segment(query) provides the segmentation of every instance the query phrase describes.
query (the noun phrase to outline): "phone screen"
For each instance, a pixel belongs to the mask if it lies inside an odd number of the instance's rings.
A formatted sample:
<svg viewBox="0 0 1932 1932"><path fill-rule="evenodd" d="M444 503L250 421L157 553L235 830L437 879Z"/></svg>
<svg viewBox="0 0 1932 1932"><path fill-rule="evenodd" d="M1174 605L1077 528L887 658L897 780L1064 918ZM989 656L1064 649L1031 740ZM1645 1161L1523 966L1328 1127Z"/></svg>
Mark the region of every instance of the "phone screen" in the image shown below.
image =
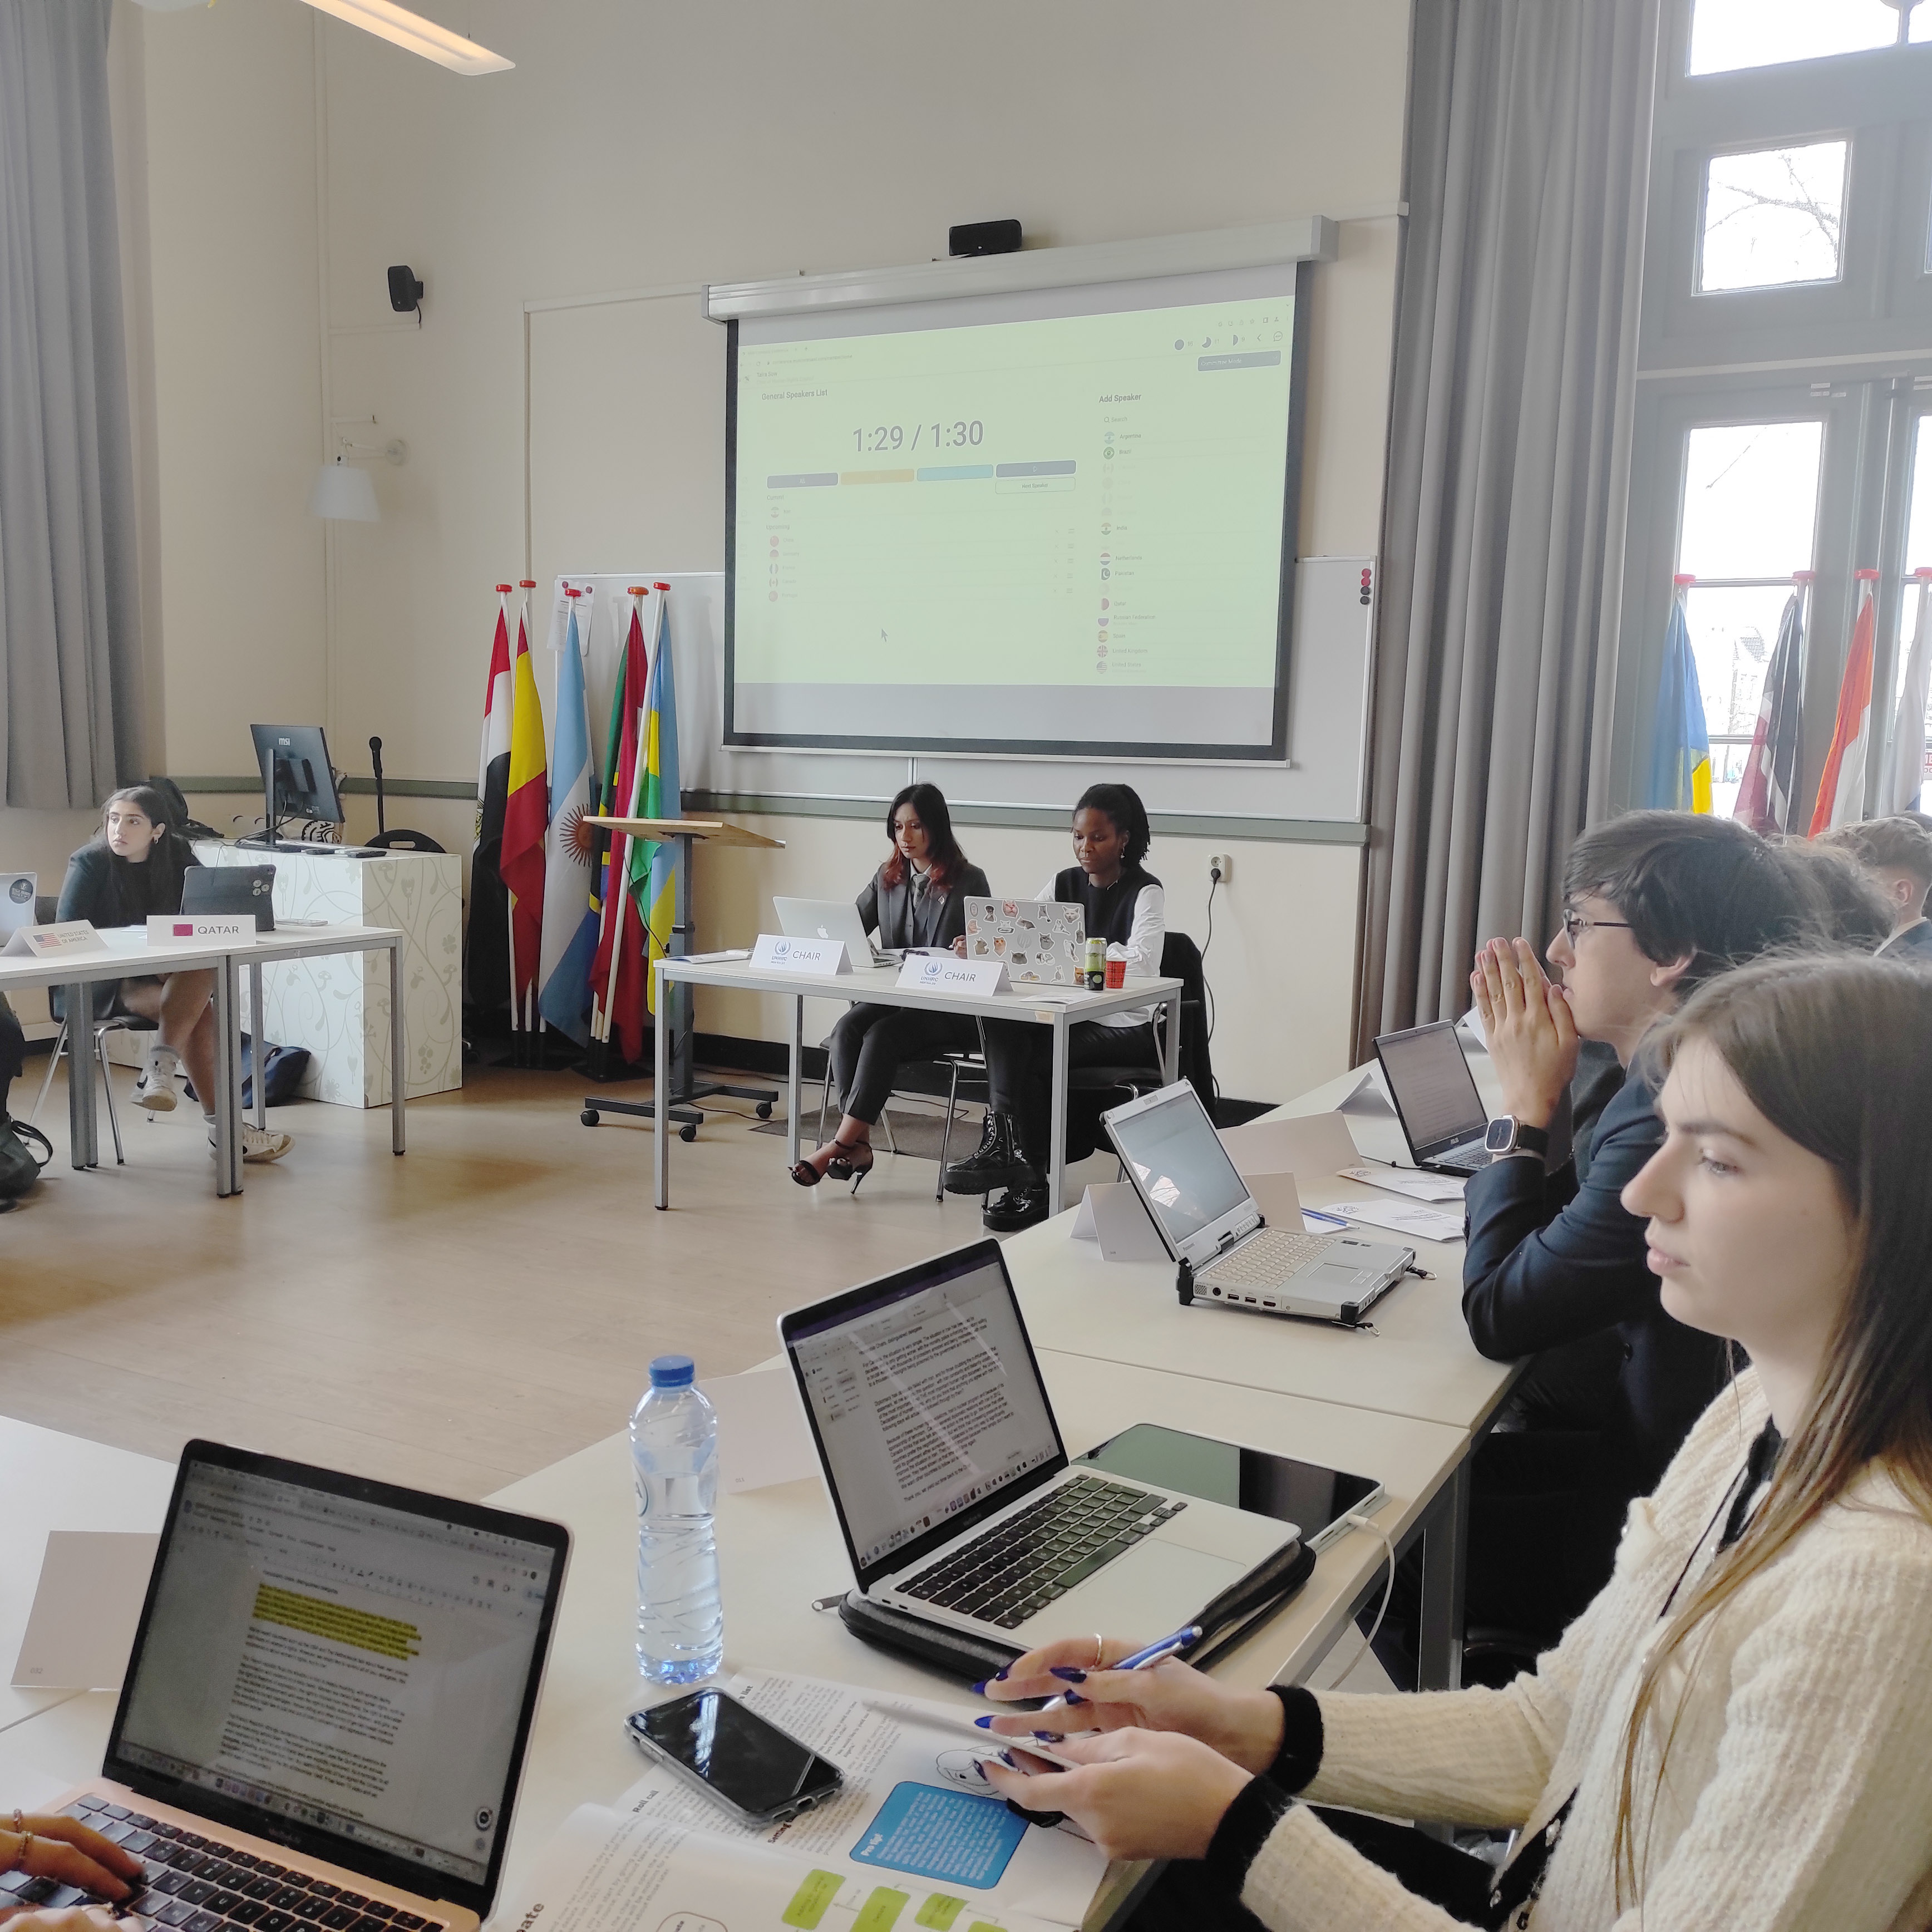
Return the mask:
<svg viewBox="0 0 1932 1932"><path fill-rule="evenodd" d="M758 1816L838 1783L840 1774L835 1767L724 1693L704 1690L632 1715L630 1724L658 1748L712 1786L728 1804Z"/></svg>
<svg viewBox="0 0 1932 1932"><path fill-rule="evenodd" d="M1154 1425L1132 1426L1078 1460L1109 1472L1298 1525L1306 1544L1376 1492L1381 1485L1372 1479Z"/></svg>

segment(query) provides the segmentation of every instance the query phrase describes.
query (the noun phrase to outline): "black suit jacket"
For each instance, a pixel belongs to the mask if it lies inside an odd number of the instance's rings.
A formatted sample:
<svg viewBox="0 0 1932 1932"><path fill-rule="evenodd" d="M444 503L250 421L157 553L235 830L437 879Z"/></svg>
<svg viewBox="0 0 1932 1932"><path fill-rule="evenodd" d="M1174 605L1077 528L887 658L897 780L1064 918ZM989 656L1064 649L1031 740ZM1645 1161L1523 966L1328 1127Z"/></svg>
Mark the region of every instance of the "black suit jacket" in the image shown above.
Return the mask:
<svg viewBox="0 0 1932 1932"><path fill-rule="evenodd" d="M1466 1188L1463 1310L1474 1342L1485 1356L1500 1361L1562 1349L1601 1363L1604 1385L1586 1413L1540 1418L1550 1426L1601 1429L1607 1454L1605 1480L1629 1497L1647 1492L1730 1372L1723 1341L1678 1323L1661 1308L1659 1280L1646 1266L1645 1222L1622 1207L1620 1192L1663 1141L1650 1082L1634 1067L1595 1126L1587 1177L1580 1183L1572 1166L1546 1177L1538 1161L1517 1156L1498 1161L1470 1176Z"/></svg>
<svg viewBox="0 0 1932 1932"><path fill-rule="evenodd" d="M151 878L141 867L117 866L112 854L103 842L93 842L71 854L59 898L56 918L62 921L85 920L100 929L143 922L151 914L170 914L180 911L182 878L187 869L200 864L185 839L170 832L168 850L153 853L147 863L156 868ZM115 1012L122 982L95 982L90 993L91 1010L97 1021ZM50 1009L56 1019L64 1018L64 990L50 988Z"/></svg>
<svg viewBox="0 0 1932 1932"><path fill-rule="evenodd" d="M929 891L915 908L909 875L890 885L877 873L856 902L866 929L878 931L882 947L947 947L964 932L966 897L991 898L991 888L982 869L968 865L948 892Z"/></svg>

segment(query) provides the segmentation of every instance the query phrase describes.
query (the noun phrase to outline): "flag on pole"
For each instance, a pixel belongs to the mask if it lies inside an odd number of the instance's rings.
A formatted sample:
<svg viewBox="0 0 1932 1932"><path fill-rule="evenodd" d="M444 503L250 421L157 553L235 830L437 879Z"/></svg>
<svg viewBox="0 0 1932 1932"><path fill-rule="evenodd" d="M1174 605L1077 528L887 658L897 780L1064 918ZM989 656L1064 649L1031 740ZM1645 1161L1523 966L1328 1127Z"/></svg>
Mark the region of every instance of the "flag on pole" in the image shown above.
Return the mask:
<svg viewBox="0 0 1932 1932"><path fill-rule="evenodd" d="M607 1040L615 1030L623 1058L636 1064L643 1058L646 996L641 921L632 892L620 887L627 877L633 842L621 833L610 836L599 895L600 922L598 947L590 975L593 1000L592 1038ZM635 814L643 707L648 685L648 660L641 619L641 599L650 593L645 586L630 586L633 607L614 695L606 749L602 808L605 815L630 816Z"/></svg>
<svg viewBox="0 0 1932 1932"><path fill-rule="evenodd" d="M1646 803L1652 808L1708 814L1713 811L1710 747L1696 668L1684 616L1683 592L1694 579L1679 576L1668 628L1654 722L1650 782Z"/></svg>
<svg viewBox="0 0 1932 1932"><path fill-rule="evenodd" d="M1932 566L1917 570L1918 606L1916 632L1906 660L1894 727L1881 776L1876 802L1878 815L1888 815L1919 809L1928 752L1927 719L1929 683L1932 683Z"/></svg>
<svg viewBox="0 0 1932 1932"><path fill-rule="evenodd" d="M1795 590L1787 600L1764 682L1759 712L1733 815L1762 836L1787 833L1794 830L1797 812L1795 802L1801 746L1802 662L1804 637L1804 590Z"/></svg>
<svg viewBox="0 0 1932 1932"><path fill-rule="evenodd" d="M1809 829L1810 836L1860 820L1864 815L1866 754L1870 737L1876 618L1874 594L1879 572L1863 568L1854 573L1859 584L1858 608L1842 679L1833 737L1823 771Z"/></svg>
<svg viewBox="0 0 1932 1932"><path fill-rule="evenodd" d="M464 997L478 1025L508 1004L507 896L500 872L502 836L508 795L512 704L512 665L507 616L507 598L514 586L498 584L499 606L486 683L478 781L476 842L472 859L470 920L464 945Z"/></svg>
<svg viewBox="0 0 1932 1932"><path fill-rule="evenodd" d="M647 818L676 818L681 815L677 734L668 585L658 582L657 623L643 724L643 761L638 788L638 817ZM678 841L653 842L639 840L633 848L629 878L650 936L646 957L646 996L648 1008L655 1012L655 979L650 962L668 954L675 919L676 876L682 850Z"/></svg>
<svg viewBox="0 0 1932 1932"><path fill-rule="evenodd" d="M507 796L511 739L512 670L507 620L507 597L513 586L499 584L500 608L495 628L488 677L480 752L478 790L478 818L477 842L480 848L501 840Z"/></svg>
<svg viewBox="0 0 1932 1932"><path fill-rule="evenodd" d="M528 644L526 613L520 618L513 674L510 758L500 870L513 899L512 922L513 1022L520 1027L534 1028L531 992L536 982L541 952L548 808L544 724Z"/></svg>
<svg viewBox="0 0 1932 1932"><path fill-rule="evenodd" d="M598 920L591 904L592 830L582 823L590 804L591 775L587 715L577 596L567 591L568 614L556 680L551 758L550 807L546 842L538 1001L541 1016L582 1046L590 1038L590 971L598 940Z"/></svg>

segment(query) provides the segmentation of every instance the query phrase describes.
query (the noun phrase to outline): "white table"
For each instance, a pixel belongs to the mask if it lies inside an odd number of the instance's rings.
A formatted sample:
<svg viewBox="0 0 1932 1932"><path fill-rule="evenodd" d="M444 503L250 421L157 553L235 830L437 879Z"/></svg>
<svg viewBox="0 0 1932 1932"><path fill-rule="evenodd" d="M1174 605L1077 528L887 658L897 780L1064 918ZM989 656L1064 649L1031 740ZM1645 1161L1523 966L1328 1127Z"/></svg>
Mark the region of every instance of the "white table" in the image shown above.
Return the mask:
<svg viewBox="0 0 1932 1932"><path fill-rule="evenodd" d="M1063 1204L1068 1082L1068 1036L1071 1024L1102 1016L1166 1004L1162 1078L1169 1082L1178 1078L1181 981L1176 979L1141 980L1113 992L1080 992L1066 988L1030 987L992 997L941 993L899 987L898 967L859 968L848 975L813 975L755 968L749 962L669 958L656 962L655 1066L661 1070L670 1066L668 983L675 982L784 997L793 1000L788 1077L787 1165L796 1165L799 1158L804 1002L808 996L1041 1024L1052 1029L1048 1196L1056 1207ZM656 1136L655 1205L662 1210L669 1207L669 1132Z"/></svg>
<svg viewBox="0 0 1932 1932"><path fill-rule="evenodd" d="M248 965L256 1011L261 1010L261 968L269 964L333 953L387 951L390 956L392 1060L397 1066L406 1063L406 1034L400 983L403 934L398 929L353 926L289 927L236 940L212 938L150 943L145 926L102 929L104 949L50 960L27 956L0 958L0 992L58 986L65 989L70 1066L68 1089L70 1163L78 1171L98 1166L98 1103L92 1066L92 987L103 981L199 970L214 971L218 1063L214 1096L216 1192L224 1197L242 1192L239 966ZM405 1151L402 1084L392 1082L392 1147L398 1155ZM263 1082L256 1081L257 1125L266 1120Z"/></svg>

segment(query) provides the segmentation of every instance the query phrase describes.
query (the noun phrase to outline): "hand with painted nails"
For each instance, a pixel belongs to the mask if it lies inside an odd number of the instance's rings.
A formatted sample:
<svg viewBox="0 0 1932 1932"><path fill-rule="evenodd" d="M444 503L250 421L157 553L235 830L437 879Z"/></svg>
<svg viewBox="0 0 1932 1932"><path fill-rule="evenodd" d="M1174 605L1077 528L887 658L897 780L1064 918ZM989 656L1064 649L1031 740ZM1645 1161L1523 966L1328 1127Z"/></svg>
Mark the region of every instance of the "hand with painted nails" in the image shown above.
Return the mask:
<svg viewBox="0 0 1932 1932"><path fill-rule="evenodd" d="M1196 1738L1136 1726L1111 1731L1106 1736L1068 1738L1054 1747L1057 1754L1076 1762L1072 1769L1050 1767L1035 1775L992 1762L984 1766L988 1780L1000 1794L1031 1810L1058 1811L1076 1822L1111 1859L1201 1858L1228 1809L1250 1780L1251 1773ZM1144 1678L1160 1678L1174 1670L1198 1677L1187 1666L1168 1663L1140 1674Z"/></svg>
<svg viewBox="0 0 1932 1932"><path fill-rule="evenodd" d="M98 1898L115 1902L128 1898L145 1870L140 1861L98 1832L67 1816L0 1811L0 1872L23 1872L85 1891ZM67 1912L0 1913L0 1920L15 1928L32 1927L39 1932L43 1922L61 1919L71 1932L79 1932L86 1908L76 1908ZM14 1904L11 1896L0 1892L0 1906Z"/></svg>
<svg viewBox="0 0 1932 1932"><path fill-rule="evenodd" d="M1270 1693L1228 1688L1175 1658L1134 1672L1105 1667L1132 1654L1138 1646L1126 1640L1104 1639L1098 1666L1091 1636L1060 1640L1020 1657L1004 1674L977 1687L988 1699L1001 1701L1064 1694L1067 1708L980 1718L974 1723L997 1736L1024 1742L1038 1732L1058 1736L1092 1730L1110 1732L1126 1729L1185 1734L1249 1772L1259 1772L1272 1762L1280 1747L1283 1720L1281 1702ZM1044 1800L1036 1808L1063 1808Z"/></svg>
<svg viewBox="0 0 1932 1932"><path fill-rule="evenodd" d="M1504 1111L1526 1125L1546 1129L1556 1113L1577 1067L1578 1037L1567 995L1546 977L1530 942L1492 940L1479 950L1471 980L1472 991L1483 1022L1486 1045L1502 1086Z"/></svg>

